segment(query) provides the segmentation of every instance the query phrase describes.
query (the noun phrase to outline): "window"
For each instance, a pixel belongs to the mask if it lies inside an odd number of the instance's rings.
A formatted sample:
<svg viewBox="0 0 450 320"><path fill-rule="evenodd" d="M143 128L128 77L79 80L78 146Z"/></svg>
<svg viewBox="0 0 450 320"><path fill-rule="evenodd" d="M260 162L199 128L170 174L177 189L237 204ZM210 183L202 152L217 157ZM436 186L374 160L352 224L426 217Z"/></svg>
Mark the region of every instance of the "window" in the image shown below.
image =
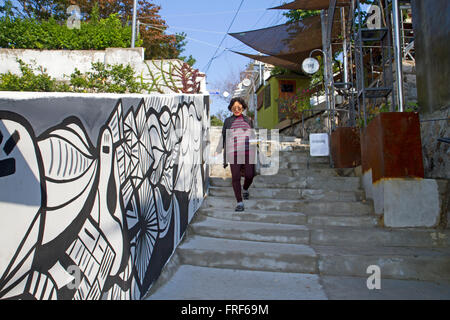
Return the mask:
<svg viewBox="0 0 450 320"><path fill-rule="evenodd" d="M294 91L294 84L288 83L282 83L280 86L280 88L281 92L286 93L293 93Z"/></svg>
<svg viewBox="0 0 450 320"><path fill-rule="evenodd" d="M271 90L270 85L267 85L264 89L264 107L265 109L269 107L270 107L271 103Z"/></svg>
<svg viewBox="0 0 450 320"><path fill-rule="evenodd" d="M263 107L264 97L264 90L261 90L257 95L257 110L261 109L262 105Z"/></svg>

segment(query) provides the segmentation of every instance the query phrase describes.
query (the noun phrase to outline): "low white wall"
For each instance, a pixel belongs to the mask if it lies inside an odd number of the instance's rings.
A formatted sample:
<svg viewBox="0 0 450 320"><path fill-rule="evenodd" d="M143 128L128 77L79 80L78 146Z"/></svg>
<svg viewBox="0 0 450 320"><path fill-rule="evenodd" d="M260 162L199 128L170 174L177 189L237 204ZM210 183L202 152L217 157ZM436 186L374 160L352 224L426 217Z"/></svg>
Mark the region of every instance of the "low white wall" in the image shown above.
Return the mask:
<svg viewBox="0 0 450 320"><path fill-rule="evenodd" d="M177 59L157 60L154 61L157 67L150 61L144 61L144 48L108 48L104 50L45 50L23 49L0 49L0 73L5 73L10 72L16 74L20 74L20 69L16 59L20 59L34 67L42 66L46 71L48 75L59 81L66 81L70 79L70 75L77 69L84 73L91 70L91 64L94 62L101 62L107 64L130 64L136 72L136 76L143 75L145 79L150 79L148 66L156 76L160 73L158 69L162 66L165 71L168 71L170 64L181 65L183 62ZM205 94L206 90L206 77L200 78L200 92ZM164 93L173 93L169 88L163 88Z"/></svg>

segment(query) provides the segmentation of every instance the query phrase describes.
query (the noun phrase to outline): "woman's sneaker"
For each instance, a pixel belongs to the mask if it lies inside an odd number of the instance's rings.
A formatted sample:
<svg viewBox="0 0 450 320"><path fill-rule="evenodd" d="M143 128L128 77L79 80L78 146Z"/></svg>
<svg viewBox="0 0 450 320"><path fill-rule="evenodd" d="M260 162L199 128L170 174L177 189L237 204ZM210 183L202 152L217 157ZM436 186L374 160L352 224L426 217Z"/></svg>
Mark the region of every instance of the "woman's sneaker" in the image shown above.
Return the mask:
<svg viewBox="0 0 450 320"><path fill-rule="evenodd" d="M242 194L243 195L243 199L246 200L250 199L249 198L249 191L244 190Z"/></svg>
<svg viewBox="0 0 450 320"><path fill-rule="evenodd" d="M243 203L240 203L236 206L235 211L244 211L244 207Z"/></svg>

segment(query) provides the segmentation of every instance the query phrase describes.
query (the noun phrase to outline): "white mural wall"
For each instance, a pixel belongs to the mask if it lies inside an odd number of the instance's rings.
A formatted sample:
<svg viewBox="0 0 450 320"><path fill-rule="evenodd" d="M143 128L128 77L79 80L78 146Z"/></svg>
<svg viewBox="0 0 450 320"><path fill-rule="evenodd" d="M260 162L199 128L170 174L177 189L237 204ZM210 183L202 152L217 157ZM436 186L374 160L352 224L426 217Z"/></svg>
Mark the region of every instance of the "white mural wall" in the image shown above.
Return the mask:
<svg viewBox="0 0 450 320"><path fill-rule="evenodd" d="M122 100L118 99L106 121L97 129L94 124L87 133L86 128L90 115L67 117L37 135L30 120L0 96L0 242L0 299L140 299L144 297L178 244L189 222L202 203L206 190L207 172L205 155L209 132L209 99L201 95L159 96L143 97L125 111ZM35 107L32 99L20 102L26 109ZM91 142L92 132L98 132L97 140Z"/></svg>

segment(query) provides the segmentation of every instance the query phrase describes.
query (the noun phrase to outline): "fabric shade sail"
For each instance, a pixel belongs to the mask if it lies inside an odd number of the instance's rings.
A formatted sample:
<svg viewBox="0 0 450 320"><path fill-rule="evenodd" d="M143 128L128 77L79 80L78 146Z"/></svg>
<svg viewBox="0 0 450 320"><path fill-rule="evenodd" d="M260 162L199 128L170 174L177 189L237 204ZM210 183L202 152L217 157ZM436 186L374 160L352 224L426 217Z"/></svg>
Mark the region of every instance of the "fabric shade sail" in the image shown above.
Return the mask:
<svg viewBox="0 0 450 320"><path fill-rule="evenodd" d="M322 47L321 28L320 16L308 17L302 21L294 22L255 30L236 33L230 33L230 35L252 48L260 52L270 55L288 54L300 51L306 51L310 49L318 48ZM299 47L299 42L302 45Z"/></svg>
<svg viewBox="0 0 450 320"><path fill-rule="evenodd" d="M249 58L255 60L260 61L264 63L273 65L288 69L294 71L298 72L301 71L301 62L304 60L300 57L297 63L282 59L275 56L259 55L245 53L234 51L233 52ZM305 53L305 58L307 57Z"/></svg>
<svg viewBox="0 0 450 320"><path fill-rule="evenodd" d="M328 9L330 2L330 0L297 0L283 5L271 8L269 9L276 9L295 10L299 9L306 10L317 10ZM347 0L337 0L336 5L337 6L347 6L351 4L351 1Z"/></svg>
<svg viewBox="0 0 450 320"><path fill-rule="evenodd" d="M304 58L308 57L312 50L322 48L322 39L321 20L320 16L311 16L300 21L288 23L267 28L237 33L230 33L230 35L252 48L267 55L274 57L273 61L281 62L275 59L279 59L301 65ZM332 40L337 38L341 30L339 21L335 21L333 27L332 36ZM276 63L270 63L272 64L282 66Z"/></svg>

